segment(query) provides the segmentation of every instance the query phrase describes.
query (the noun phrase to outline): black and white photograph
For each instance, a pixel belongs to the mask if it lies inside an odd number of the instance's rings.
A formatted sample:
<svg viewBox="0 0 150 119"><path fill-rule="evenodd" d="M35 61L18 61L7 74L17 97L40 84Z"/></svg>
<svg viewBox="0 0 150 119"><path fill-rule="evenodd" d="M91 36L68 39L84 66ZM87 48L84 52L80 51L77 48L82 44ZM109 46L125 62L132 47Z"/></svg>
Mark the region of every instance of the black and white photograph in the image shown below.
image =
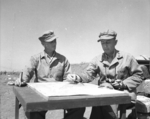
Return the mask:
<svg viewBox="0 0 150 119"><path fill-rule="evenodd" d="M0 0L0 119L150 119L150 0Z"/></svg>

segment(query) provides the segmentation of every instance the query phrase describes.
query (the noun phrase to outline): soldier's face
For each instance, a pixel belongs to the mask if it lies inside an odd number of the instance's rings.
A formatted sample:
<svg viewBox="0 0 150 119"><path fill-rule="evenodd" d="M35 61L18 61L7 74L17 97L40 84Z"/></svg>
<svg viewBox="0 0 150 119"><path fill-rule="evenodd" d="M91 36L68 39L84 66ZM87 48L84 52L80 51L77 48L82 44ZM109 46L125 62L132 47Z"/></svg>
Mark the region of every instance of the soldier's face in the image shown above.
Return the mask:
<svg viewBox="0 0 150 119"><path fill-rule="evenodd" d="M56 50L56 46L57 44L56 39L50 42L42 42L43 46L44 46L45 50L50 51L55 51Z"/></svg>
<svg viewBox="0 0 150 119"><path fill-rule="evenodd" d="M103 49L106 54L110 54L114 51L115 47L116 43L117 45L117 40L113 39L114 40L110 39L112 40L102 40L101 43Z"/></svg>

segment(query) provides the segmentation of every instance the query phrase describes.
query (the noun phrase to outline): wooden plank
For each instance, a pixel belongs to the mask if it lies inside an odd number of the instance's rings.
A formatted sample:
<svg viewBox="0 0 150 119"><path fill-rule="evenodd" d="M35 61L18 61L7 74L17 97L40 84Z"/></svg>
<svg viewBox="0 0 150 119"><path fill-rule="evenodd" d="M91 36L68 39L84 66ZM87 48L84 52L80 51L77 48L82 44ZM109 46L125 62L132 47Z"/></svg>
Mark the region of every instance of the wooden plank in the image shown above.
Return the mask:
<svg viewBox="0 0 150 119"><path fill-rule="evenodd" d="M122 105L120 105L120 119L126 119L126 106Z"/></svg>
<svg viewBox="0 0 150 119"><path fill-rule="evenodd" d="M19 119L19 102L16 96L15 101L15 119Z"/></svg>
<svg viewBox="0 0 150 119"><path fill-rule="evenodd" d="M140 64L146 65L150 65L150 60L138 60L136 61Z"/></svg>

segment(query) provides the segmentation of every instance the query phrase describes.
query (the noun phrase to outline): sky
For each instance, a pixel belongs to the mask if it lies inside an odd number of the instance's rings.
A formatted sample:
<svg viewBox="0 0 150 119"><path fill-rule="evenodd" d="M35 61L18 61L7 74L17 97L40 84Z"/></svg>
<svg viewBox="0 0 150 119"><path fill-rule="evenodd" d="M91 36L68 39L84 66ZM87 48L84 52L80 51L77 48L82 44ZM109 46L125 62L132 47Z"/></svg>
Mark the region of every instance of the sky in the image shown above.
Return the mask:
<svg viewBox="0 0 150 119"><path fill-rule="evenodd" d="M136 57L140 55L150 56L150 0L0 0L0 71L18 71L22 70L28 61L31 56L43 51L43 47L38 39L44 32L49 30L53 30L58 37L57 42L57 52L66 56L71 64L76 63L86 62L90 62L93 58L103 52L101 44L97 42L98 37L100 33L109 30L107 29L113 30L117 32L117 37L118 43L116 47L119 50L127 52L131 54Z"/></svg>

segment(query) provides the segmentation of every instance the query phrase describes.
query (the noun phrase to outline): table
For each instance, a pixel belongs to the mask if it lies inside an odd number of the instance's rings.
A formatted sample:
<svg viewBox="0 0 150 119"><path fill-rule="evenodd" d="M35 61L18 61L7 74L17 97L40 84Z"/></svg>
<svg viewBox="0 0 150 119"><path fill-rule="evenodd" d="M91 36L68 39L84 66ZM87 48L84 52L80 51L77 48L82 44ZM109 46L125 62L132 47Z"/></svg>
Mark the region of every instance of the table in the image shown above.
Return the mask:
<svg viewBox="0 0 150 119"><path fill-rule="evenodd" d="M19 102L20 102L24 109L24 111L29 113L31 112L38 111L62 109L76 108L81 107L96 106L100 106L116 104L127 104L131 102L131 98L127 93L117 94L111 94L111 92L110 90L110 94L104 95L106 94L100 95L94 95L73 96L52 97L48 99L48 100L43 97L37 93L29 87L15 87L14 85L13 90L13 91L16 97L15 106L15 119L19 119ZM120 110L120 119L125 119L126 110L123 105L122 107Z"/></svg>

